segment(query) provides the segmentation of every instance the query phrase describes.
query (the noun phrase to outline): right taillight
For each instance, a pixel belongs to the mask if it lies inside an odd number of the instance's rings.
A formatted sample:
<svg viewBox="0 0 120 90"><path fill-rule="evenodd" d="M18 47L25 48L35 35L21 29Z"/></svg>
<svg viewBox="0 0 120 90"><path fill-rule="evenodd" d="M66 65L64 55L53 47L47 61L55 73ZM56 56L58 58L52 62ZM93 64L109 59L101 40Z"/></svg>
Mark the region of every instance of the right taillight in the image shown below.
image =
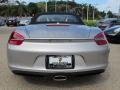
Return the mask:
<svg viewBox="0 0 120 90"><path fill-rule="evenodd" d="M98 34L97 34L94 39L96 40L94 41L98 44L96 45L106 45L107 43L107 39L106 41L105 36L103 32L102 32Z"/></svg>
<svg viewBox="0 0 120 90"><path fill-rule="evenodd" d="M22 44L24 40L24 36L23 36L17 32L12 32L12 33L9 39L8 43L12 45L21 45Z"/></svg>

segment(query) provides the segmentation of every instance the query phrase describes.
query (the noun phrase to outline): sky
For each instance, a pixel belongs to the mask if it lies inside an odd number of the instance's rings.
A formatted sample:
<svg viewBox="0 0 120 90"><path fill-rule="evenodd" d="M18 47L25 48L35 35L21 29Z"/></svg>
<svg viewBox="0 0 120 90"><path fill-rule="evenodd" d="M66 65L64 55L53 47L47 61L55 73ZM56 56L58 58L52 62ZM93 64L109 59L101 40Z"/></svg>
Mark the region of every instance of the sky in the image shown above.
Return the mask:
<svg viewBox="0 0 120 90"><path fill-rule="evenodd" d="M74 0L78 3L87 3L91 4L95 6L101 11L108 11L109 10L113 12L114 13L118 13L120 6L120 0ZM34 2L45 1L47 0L25 0L23 1L30 2Z"/></svg>

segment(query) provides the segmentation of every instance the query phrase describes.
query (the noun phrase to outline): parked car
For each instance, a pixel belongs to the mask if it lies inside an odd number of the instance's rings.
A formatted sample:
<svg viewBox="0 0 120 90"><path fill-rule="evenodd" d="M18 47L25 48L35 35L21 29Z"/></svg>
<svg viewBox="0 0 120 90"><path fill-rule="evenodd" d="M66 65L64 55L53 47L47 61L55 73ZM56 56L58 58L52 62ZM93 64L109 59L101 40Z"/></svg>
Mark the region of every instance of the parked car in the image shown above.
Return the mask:
<svg viewBox="0 0 120 90"><path fill-rule="evenodd" d="M19 20L17 18L13 17L12 18L8 18L6 21L6 25L9 26L15 26L19 25Z"/></svg>
<svg viewBox="0 0 120 90"><path fill-rule="evenodd" d="M2 17L0 17L0 26L4 26L5 24L5 19Z"/></svg>
<svg viewBox="0 0 120 90"><path fill-rule="evenodd" d="M106 18L108 19L104 19L100 20L98 24L97 25L100 29L105 30L111 27L116 25L120 25L120 19L116 18Z"/></svg>
<svg viewBox="0 0 120 90"><path fill-rule="evenodd" d="M105 71L108 64L109 48L109 46L106 38L104 34L99 28L86 26L78 16L74 14L68 13L43 13L45 14L41 14L34 17L31 22L30 25L17 27L15 31L13 31L9 39L8 44L8 63L10 68L13 73L21 74L25 74L46 75L52 75L54 80L66 80L68 75L72 75L91 74L101 73Z"/></svg>
<svg viewBox="0 0 120 90"><path fill-rule="evenodd" d="M115 26L108 29L104 31L107 38L109 42L113 43L117 42L115 43L120 43L120 24L119 26Z"/></svg>
<svg viewBox="0 0 120 90"><path fill-rule="evenodd" d="M22 26L29 25L31 21L31 17L23 17L25 18L21 18L20 21L19 25Z"/></svg>

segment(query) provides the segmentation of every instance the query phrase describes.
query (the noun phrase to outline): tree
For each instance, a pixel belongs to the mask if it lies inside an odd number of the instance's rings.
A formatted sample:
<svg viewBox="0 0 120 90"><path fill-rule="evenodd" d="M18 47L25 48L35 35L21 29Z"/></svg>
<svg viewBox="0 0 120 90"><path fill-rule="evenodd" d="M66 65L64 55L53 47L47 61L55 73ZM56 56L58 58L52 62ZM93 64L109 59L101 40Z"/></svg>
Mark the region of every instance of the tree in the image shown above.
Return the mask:
<svg viewBox="0 0 120 90"><path fill-rule="evenodd" d="M25 6L26 2L24 1L19 1L17 0L16 2L18 5L18 10L19 16L21 16L25 14L26 12L25 13L26 9Z"/></svg>
<svg viewBox="0 0 120 90"><path fill-rule="evenodd" d="M10 9L9 6L0 6L0 16L5 16L5 17L9 16Z"/></svg>
<svg viewBox="0 0 120 90"><path fill-rule="evenodd" d="M114 16L112 12L110 11L109 10L107 14L109 18L113 18Z"/></svg>
<svg viewBox="0 0 120 90"><path fill-rule="evenodd" d="M30 14L30 15L34 15L38 13L38 7L36 3L32 3L32 2L28 4L28 10Z"/></svg>
<svg viewBox="0 0 120 90"><path fill-rule="evenodd" d="M74 13L76 11L80 13L81 13L83 19L86 19L87 15L87 9L89 5L89 19L93 19L93 11L94 9L94 13L95 19L99 19L103 18L106 14L104 11L102 12L97 9L97 8L92 5L86 4L79 4L77 3L73 0L70 1L71 0L68 0L68 2L64 1L66 0L60 0L56 2L55 1L57 0L49 0L48 3L48 12L66 12L67 9L68 12L72 12ZM16 16L31 15L36 15L34 14L45 12L45 9L46 3L41 1L41 2L36 3L32 3L32 2L28 4L22 0L17 1L19 0L17 0L15 5L4 5L0 6L0 16ZM108 12L109 17L113 17L113 15L111 11Z"/></svg>

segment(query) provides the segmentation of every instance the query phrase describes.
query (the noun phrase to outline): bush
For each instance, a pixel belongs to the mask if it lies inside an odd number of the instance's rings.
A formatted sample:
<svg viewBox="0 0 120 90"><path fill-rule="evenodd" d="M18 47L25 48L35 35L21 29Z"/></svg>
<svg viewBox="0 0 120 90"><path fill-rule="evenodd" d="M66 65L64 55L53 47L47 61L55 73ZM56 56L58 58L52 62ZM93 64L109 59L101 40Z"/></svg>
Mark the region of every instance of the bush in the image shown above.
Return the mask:
<svg viewBox="0 0 120 90"><path fill-rule="evenodd" d="M84 23L88 26L95 26L96 22L97 21L89 20L90 21L84 20Z"/></svg>

